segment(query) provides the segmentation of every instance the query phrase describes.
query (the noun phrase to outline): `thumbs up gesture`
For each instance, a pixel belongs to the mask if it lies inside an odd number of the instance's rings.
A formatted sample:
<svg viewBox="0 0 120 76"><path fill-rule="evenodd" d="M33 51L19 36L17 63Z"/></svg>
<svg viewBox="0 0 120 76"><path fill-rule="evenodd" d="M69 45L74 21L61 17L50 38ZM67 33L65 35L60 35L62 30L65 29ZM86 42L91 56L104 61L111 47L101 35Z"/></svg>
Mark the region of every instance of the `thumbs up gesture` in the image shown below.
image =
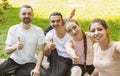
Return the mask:
<svg viewBox="0 0 120 76"><path fill-rule="evenodd" d="M49 43L49 49L51 50L55 49L55 47L54 40L52 38Z"/></svg>
<svg viewBox="0 0 120 76"><path fill-rule="evenodd" d="M75 64L79 64L80 60L80 58L76 50L75 53L76 56L72 59L74 65Z"/></svg>
<svg viewBox="0 0 120 76"><path fill-rule="evenodd" d="M24 46L20 39L20 37L18 35L17 47L18 50L21 50L23 47Z"/></svg>

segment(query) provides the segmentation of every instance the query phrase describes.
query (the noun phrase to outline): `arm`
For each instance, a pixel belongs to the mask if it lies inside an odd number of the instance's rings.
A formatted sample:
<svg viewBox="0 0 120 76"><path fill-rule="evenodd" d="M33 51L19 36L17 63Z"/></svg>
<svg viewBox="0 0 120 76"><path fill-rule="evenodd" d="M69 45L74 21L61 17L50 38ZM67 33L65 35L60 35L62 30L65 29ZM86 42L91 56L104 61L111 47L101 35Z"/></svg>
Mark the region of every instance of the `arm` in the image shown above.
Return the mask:
<svg viewBox="0 0 120 76"><path fill-rule="evenodd" d="M76 56L76 54L73 48L73 44L71 40L71 39L67 41L65 45L65 48L67 52L70 56L71 58L75 58Z"/></svg>
<svg viewBox="0 0 120 76"><path fill-rule="evenodd" d="M21 50L22 49L24 45L21 43L20 38L19 36L18 39L17 44L10 45L6 45L5 52L8 54L10 54L17 50Z"/></svg>
<svg viewBox="0 0 120 76"><path fill-rule="evenodd" d="M31 76L40 76L40 71L39 71L41 66L44 54L44 44L41 44L39 47L38 59L35 67L31 72Z"/></svg>
<svg viewBox="0 0 120 76"><path fill-rule="evenodd" d="M46 42L48 43L45 44L44 53L46 56L49 56L51 53L54 48L55 50L55 45L53 39L50 40Z"/></svg>
<svg viewBox="0 0 120 76"><path fill-rule="evenodd" d="M74 47L72 41L71 40L67 40L69 41L65 44L65 48L67 52L70 56L73 62L73 64L79 64L80 59L77 53L73 48Z"/></svg>
<svg viewBox="0 0 120 76"><path fill-rule="evenodd" d="M66 16L68 17L64 18L64 22L65 22L71 19L75 14L75 8Z"/></svg>
<svg viewBox="0 0 120 76"><path fill-rule="evenodd" d="M116 51L118 51L120 54L120 41L118 43L117 41L115 47Z"/></svg>
<svg viewBox="0 0 120 76"><path fill-rule="evenodd" d="M95 41L92 33L88 32L85 32L88 37L89 37L93 44L95 43Z"/></svg>
<svg viewBox="0 0 120 76"><path fill-rule="evenodd" d="M6 46L5 50L6 54L10 54L17 50L17 45L15 44L13 45L6 45Z"/></svg>

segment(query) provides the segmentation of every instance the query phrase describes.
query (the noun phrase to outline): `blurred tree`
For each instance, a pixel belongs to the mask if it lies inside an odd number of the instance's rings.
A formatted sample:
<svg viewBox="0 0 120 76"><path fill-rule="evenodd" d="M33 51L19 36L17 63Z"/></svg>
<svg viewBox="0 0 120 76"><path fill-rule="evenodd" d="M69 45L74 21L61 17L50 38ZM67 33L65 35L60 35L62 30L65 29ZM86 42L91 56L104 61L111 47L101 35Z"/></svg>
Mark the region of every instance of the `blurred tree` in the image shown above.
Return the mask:
<svg viewBox="0 0 120 76"><path fill-rule="evenodd" d="M11 7L11 6L8 1L9 0L2 0L2 7L5 9L7 9Z"/></svg>

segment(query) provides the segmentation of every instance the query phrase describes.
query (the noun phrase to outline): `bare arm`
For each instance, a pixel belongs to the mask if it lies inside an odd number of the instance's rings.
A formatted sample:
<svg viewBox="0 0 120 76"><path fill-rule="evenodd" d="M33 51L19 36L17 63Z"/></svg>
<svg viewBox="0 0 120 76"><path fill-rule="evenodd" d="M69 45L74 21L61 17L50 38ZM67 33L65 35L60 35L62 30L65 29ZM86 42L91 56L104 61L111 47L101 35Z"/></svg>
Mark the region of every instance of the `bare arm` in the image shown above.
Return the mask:
<svg viewBox="0 0 120 76"><path fill-rule="evenodd" d="M8 54L10 54L17 50L21 50L23 47L24 46L21 42L20 37L18 37L18 39L17 44L10 45L6 45L5 52Z"/></svg>
<svg viewBox="0 0 120 76"><path fill-rule="evenodd" d="M116 48L115 46L116 52L117 50L120 54L120 41L118 42L116 42Z"/></svg>
<svg viewBox="0 0 120 76"><path fill-rule="evenodd" d="M75 14L75 8L66 16L68 17L64 18L64 22L69 21Z"/></svg>
<svg viewBox="0 0 120 76"><path fill-rule="evenodd" d="M16 49L17 51L17 45L15 44L13 45L6 45L6 46L5 50L6 54L10 54L13 53Z"/></svg>
<svg viewBox="0 0 120 76"><path fill-rule="evenodd" d="M95 41L92 33L88 32L85 32L85 34L89 37L93 44L95 43Z"/></svg>
<svg viewBox="0 0 120 76"><path fill-rule="evenodd" d="M68 40L65 45L65 48L67 52L71 57L71 58L75 58L76 56L75 52L73 48L73 44L71 40Z"/></svg>
<svg viewBox="0 0 120 76"><path fill-rule="evenodd" d="M31 72L31 76L40 76L40 71L39 71L41 66L44 54L44 44L41 44L39 47L38 59L35 67Z"/></svg>

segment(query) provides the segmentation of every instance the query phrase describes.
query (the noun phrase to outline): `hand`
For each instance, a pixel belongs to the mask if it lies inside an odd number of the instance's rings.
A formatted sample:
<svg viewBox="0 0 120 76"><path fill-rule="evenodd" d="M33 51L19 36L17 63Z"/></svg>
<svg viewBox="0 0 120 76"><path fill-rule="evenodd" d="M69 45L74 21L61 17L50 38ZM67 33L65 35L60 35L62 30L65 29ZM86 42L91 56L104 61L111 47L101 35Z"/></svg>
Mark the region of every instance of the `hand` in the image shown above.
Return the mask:
<svg viewBox="0 0 120 76"><path fill-rule="evenodd" d="M49 49L51 50L55 49L55 47L54 40L52 38L49 43Z"/></svg>
<svg viewBox="0 0 120 76"><path fill-rule="evenodd" d="M17 47L18 50L21 50L23 47L24 46L21 41L19 36L18 35Z"/></svg>
<svg viewBox="0 0 120 76"><path fill-rule="evenodd" d="M88 37L90 38L93 43L95 43L94 34L90 32L87 32Z"/></svg>
<svg viewBox="0 0 120 76"><path fill-rule="evenodd" d="M71 11L70 16L71 19L75 14L75 8Z"/></svg>
<svg viewBox="0 0 120 76"><path fill-rule="evenodd" d="M75 64L79 64L80 60L80 58L77 52L75 52L76 56L72 59L74 65Z"/></svg>
<svg viewBox="0 0 120 76"><path fill-rule="evenodd" d="M40 71L36 69L33 69L30 74L32 76L40 76Z"/></svg>

